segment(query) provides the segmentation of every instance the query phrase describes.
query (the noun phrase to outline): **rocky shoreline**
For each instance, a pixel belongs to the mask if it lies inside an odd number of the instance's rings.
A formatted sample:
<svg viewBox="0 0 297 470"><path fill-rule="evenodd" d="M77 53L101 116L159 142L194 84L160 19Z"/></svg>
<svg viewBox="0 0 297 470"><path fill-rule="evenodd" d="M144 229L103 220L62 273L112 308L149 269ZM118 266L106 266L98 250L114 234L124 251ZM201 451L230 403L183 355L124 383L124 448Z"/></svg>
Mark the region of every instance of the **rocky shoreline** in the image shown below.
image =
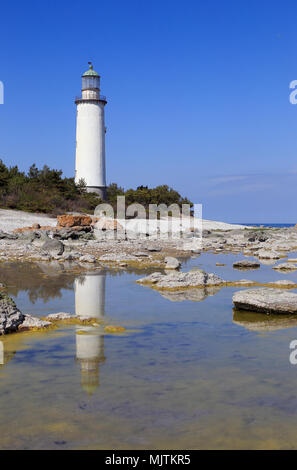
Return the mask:
<svg viewBox="0 0 297 470"><path fill-rule="evenodd" d="M6 292L0 292L0 336L6 335L12 333L18 333L28 331L34 332L58 327L60 325L76 325L96 327L101 327L103 333L121 333L127 330L123 326L106 324L102 321L98 321L98 319L88 316L79 316L61 312L53 314L50 314L43 318L38 318L28 314L24 314L19 310L14 301Z"/></svg>
<svg viewBox="0 0 297 470"><path fill-rule="evenodd" d="M63 262L68 261L79 263L96 263L106 265L155 267L174 269L179 269L179 263L172 258L178 258L182 259L191 256L198 256L202 252L242 254L255 259L246 261L240 266L243 260L239 260L236 267L241 268L250 267L251 262L260 266L260 263L273 263L287 257L289 253L297 250L297 228L277 228L257 229L253 228L225 230L202 230L202 234L195 230L190 229L183 234L184 239L175 239L173 233L166 238L156 231L155 237L137 232L132 233L116 228L120 225L118 221L106 219L101 220L100 233L96 228L99 219L86 216L65 215L58 216L56 226L41 226L36 223L29 227L19 228L9 232L0 231L0 262L10 260L49 261L54 260ZM187 249L185 240L192 242L199 241L199 248ZM287 264L279 269L297 269L294 264Z"/></svg>
<svg viewBox="0 0 297 470"><path fill-rule="evenodd" d="M79 269L96 269L106 267L120 269L132 268L150 271L148 275L138 280L138 284L147 285L160 291L170 300L202 300L208 295L213 295L216 289L229 286L248 287L261 287L249 291L248 307L235 296L233 301L236 308L245 309L253 308L251 297L257 299L260 293L255 292L261 290L262 300L266 297L268 308L262 305L260 310L254 305L254 310L268 313L283 313L283 307L278 308L272 307L270 302L273 289L277 289L284 304L287 300L284 290L297 288L297 284L289 280L261 283L243 279L233 281L222 279L215 274L197 268L187 272L179 272L182 259L197 257L202 253L225 254L231 253L239 256L238 260L233 264L233 268L239 270L257 269L263 264L271 264L274 270L288 272L297 270L296 259L288 257L291 252L297 251L297 231L296 227L286 228L234 228L227 230L202 230L202 237L198 231L189 229L184 235L184 239L177 239L172 233L166 238L158 233L151 235L127 232L118 221L94 218L84 215L68 215L58 216L56 225L41 226L37 223L27 227L19 227L11 231L0 231L0 262L32 262L61 263ZM44 328L51 326L54 320L47 318L41 320L28 315L22 316L13 302L2 293L0 301L0 335L8 332ZM291 294L290 313L297 313L297 294ZM184 240L191 241L199 240L200 248L189 249ZM96 229L100 223L100 232Z"/></svg>

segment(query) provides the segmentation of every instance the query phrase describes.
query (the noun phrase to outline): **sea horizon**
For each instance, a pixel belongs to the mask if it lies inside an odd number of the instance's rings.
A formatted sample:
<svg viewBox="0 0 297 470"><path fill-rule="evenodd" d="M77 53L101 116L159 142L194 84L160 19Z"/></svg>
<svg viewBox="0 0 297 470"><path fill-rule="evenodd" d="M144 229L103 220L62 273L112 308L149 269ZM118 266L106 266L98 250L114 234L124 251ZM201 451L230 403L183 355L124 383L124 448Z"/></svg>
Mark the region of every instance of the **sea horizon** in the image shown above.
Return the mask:
<svg viewBox="0 0 297 470"><path fill-rule="evenodd" d="M246 223L244 222L240 223L236 222L233 224L240 225L254 226L261 227L259 226L270 227L293 227L297 224L295 223Z"/></svg>

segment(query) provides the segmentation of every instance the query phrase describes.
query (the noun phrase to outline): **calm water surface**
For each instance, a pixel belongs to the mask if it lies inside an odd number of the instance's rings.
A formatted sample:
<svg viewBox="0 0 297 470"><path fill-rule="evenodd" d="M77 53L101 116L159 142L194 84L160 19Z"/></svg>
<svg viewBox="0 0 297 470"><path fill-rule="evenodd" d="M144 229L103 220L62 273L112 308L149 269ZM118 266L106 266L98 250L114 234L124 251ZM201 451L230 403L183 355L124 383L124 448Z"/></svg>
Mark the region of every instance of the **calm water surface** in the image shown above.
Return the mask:
<svg viewBox="0 0 297 470"><path fill-rule="evenodd" d="M109 449L164 448L170 449L223 448L297 448L297 367L289 363L289 343L297 337L297 320L293 317L280 318L266 315L232 312L232 295L238 288L195 290L190 294L166 295L134 283L144 273L130 272L93 271L86 274L69 271L59 264L17 264L7 263L0 266L0 281L9 285L8 291L23 312L38 316L61 311L94 316L106 322L125 326L130 331L121 335L105 335L102 327L85 327L70 325L43 333L26 333L0 337L0 449L32 449L105 448ZM266 282L281 279L297 280L297 273L285 274L275 272L270 265L261 265L261 269L244 272L232 269L232 263L242 256L204 254L183 264L184 270L199 266L229 280L250 279ZM216 262L227 263L221 267L214 266Z"/></svg>

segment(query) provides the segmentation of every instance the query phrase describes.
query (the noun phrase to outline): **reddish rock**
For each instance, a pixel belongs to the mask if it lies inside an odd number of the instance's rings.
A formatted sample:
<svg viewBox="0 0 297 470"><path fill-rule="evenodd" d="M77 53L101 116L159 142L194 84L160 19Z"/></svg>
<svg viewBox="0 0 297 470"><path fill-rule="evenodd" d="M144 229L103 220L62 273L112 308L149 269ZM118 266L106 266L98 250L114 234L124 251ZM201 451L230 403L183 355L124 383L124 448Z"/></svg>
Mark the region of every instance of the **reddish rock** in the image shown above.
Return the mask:
<svg viewBox="0 0 297 470"><path fill-rule="evenodd" d="M28 231L45 230L55 230L55 227L49 226L41 226L38 224L32 224L34 225L30 227L26 227L18 228L13 230L13 233L18 233ZM39 228L35 227L35 225L39 225Z"/></svg>
<svg viewBox="0 0 297 470"><path fill-rule="evenodd" d="M92 222L92 218L88 216L84 215L66 215L68 214L64 215L57 216L58 222L58 226L66 228L70 228L80 226L90 226Z"/></svg>

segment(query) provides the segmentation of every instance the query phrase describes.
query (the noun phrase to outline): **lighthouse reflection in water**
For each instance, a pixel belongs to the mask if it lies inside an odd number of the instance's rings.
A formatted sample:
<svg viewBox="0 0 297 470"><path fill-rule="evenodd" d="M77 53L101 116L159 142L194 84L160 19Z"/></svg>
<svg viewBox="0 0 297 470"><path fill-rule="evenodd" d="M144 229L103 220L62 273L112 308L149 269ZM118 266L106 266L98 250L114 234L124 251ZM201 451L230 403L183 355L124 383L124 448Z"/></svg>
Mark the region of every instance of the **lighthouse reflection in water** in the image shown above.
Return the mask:
<svg viewBox="0 0 297 470"><path fill-rule="evenodd" d="M81 367L81 381L83 389L91 395L99 385L99 365L105 361L104 350L104 336L97 333L94 327L90 326L85 326L76 328L76 358ZM75 279L75 315L82 317L91 317L99 321L103 321L105 306L105 294L106 272L93 273L82 276Z"/></svg>

